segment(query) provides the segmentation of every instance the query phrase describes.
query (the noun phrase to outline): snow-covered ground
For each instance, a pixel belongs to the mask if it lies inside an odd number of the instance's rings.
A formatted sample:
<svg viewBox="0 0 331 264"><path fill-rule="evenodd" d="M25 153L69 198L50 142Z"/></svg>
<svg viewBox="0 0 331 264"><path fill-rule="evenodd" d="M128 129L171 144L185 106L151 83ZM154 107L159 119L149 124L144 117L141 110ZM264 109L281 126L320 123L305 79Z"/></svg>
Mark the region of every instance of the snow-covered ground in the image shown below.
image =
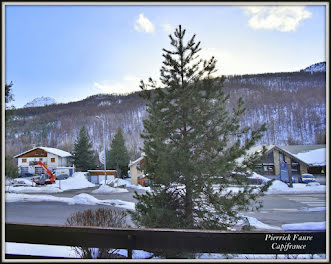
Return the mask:
<svg viewBox="0 0 331 264"><path fill-rule="evenodd" d="M15 193L56 193L76 189L82 189L90 187L95 187L98 186L88 181L85 172L77 172L71 177L65 180L58 181L54 184L40 186L36 186L32 181L25 179L16 179L16 181L24 181L26 186L6 186L6 192ZM278 180L275 180L268 190L266 194L287 194L310 193L325 193L326 189L325 185L320 185L317 183L314 185L299 183L294 183L292 188L288 187L285 183ZM152 191L150 187L137 186L131 184L130 179L121 179L111 176L107 178L107 185L101 185L99 189L92 192L95 193L127 192L126 188L136 189L148 191ZM258 179L263 182L271 180L254 172L250 179ZM226 192L237 192L244 189L239 187L230 187L223 191ZM112 185L113 187L107 186Z"/></svg>
<svg viewBox="0 0 331 264"><path fill-rule="evenodd" d="M289 186L285 183L281 181L277 180L275 180L269 188L266 193L269 194L288 194L317 193L325 193L326 191L326 186L324 185L315 185L313 186L309 184L298 183L294 183L292 188L288 187Z"/></svg>

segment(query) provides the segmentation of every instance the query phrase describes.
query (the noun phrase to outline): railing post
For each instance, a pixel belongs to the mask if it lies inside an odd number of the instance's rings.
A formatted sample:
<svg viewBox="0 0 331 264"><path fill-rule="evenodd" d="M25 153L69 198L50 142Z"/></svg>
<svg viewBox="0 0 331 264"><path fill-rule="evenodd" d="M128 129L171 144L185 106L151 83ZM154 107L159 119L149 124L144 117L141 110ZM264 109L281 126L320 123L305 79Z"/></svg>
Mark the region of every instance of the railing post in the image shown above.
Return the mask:
<svg viewBox="0 0 331 264"><path fill-rule="evenodd" d="M132 251L135 247L135 241L136 237L133 235L129 234L128 237L128 249L127 247L128 253L128 259L132 259Z"/></svg>

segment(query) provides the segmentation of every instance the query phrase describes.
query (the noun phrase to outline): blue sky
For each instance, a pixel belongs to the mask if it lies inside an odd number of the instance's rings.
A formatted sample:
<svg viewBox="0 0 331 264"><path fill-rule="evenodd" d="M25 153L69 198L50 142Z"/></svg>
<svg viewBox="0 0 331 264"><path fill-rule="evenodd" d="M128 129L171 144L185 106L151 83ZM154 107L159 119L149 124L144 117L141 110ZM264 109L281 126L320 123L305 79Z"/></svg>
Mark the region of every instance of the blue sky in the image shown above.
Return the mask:
<svg viewBox="0 0 331 264"><path fill-rule="evenodd" d="M37 97L48 96L59 102L77 101L97 93L126 93L139 90L139 80L152 77L157 79L162 61L162 48L170 48L168 35L180 24L187 29L187 36L197 35L196 39L201 41L201 56L206 59L213 55L218 59L217 67L219 75L293 71L299 70L317 62L325 61L325 6L202 6L22 6L6 5L5 39L5 59L6 83L13 82L14 106L20 107Z"/></svg>

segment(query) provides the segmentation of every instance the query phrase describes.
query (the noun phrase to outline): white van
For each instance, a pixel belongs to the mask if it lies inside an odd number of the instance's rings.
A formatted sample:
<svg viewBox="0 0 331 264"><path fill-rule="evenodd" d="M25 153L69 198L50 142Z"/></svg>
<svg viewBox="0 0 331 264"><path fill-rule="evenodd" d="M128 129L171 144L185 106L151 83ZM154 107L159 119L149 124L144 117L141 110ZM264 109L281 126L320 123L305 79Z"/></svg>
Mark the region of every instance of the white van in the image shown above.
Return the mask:
<svg viewBox="0 0 331 264"><path fill-rule="evenodd" d="M57 179L63 178L64 179L65 179L72 176L75 171L75 168L73 167L58 167L52 172L56 175Z"/></svg>

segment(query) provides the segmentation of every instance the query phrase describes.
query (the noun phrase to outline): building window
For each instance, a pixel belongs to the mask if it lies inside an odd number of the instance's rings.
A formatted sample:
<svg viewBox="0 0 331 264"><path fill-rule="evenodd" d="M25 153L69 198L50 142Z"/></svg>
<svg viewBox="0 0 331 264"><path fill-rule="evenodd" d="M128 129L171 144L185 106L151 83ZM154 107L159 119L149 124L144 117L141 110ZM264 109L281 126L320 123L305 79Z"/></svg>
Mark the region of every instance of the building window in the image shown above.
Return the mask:
<svg viewBox="0 0 331 264"><path fill-rule="evenodd" d="M51 162L54 163L55 162L55 158L51 158Z"/></svg>
<svg viewBox="0 0 331 264"><path fill-rule="evenodd" d="M27 161L27 159L22 159L22 163L26 163Z"/></svg>

